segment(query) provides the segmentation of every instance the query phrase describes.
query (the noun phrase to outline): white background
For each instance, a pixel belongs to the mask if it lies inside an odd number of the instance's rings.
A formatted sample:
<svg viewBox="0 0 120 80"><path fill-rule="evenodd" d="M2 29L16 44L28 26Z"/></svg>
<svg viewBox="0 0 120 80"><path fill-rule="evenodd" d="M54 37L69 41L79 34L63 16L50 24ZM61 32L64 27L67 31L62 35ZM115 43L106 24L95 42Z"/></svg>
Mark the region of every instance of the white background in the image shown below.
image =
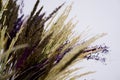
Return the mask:
<svg viewBox="0 0 120 80"><path fill-rule="evenodd" d="M90 80L120 80L120 29L120 0L41 0L41 4L44 5L44 11L46 11L46 13L49 13L53 10L58 6L64 2L66 2L66 5L71 4L71 2L74 2L72 10L70 14L70 17L72 17L76 16L75 20L78 20L79 22L76 29L76 33L77 31L78 33L84 30L88 26L90 26L91 30L89 33L91 34L89 35L93 35L95 34L104 32L109 34L107 36L97 41L95 44L102 44L104 43L110 47L110 52L107 56L107 65L105 65L99 62L93 61L84 61L80 64L76 66L84 66L86 71L96 70L97 72L94 74L89 75L79 79L77 80L85 80L83 79ZM24 0L25 2L24 13L26 14L30 14L28 13L32 10L33 4L34 4L36 0Z"/></svg>

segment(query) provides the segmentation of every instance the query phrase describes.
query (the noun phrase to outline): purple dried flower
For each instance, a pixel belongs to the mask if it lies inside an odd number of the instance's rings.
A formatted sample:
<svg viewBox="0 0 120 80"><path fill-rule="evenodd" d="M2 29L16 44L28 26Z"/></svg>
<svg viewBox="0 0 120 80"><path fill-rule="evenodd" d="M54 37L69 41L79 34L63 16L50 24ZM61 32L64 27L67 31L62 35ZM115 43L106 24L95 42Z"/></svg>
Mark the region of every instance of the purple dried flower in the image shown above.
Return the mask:
<svg viewBox="0 0 120 80"><path fill-rule="evenodd" d="M91 59L103 62L107 61L106 60L106 58L102 56L101 55L100 53L105 53L105 54L109 52L109 51L107 46L95 46L97 47L93 48L83 51L86 52L87 52L98 50L100 50L98 54L98 52L96 53L91 54L86 56L87 60ZM93 52L91 52L91 53L92 53ZM104 54L102 54L102 55L103 55Z"/></svg>
<svg viewBox="0 0 120 80"><path fill-rule="evenodd" d="M22 26L23 21L24 13L20 18L19 17L15 23L14 28L18 30L19 29L20 29L21 24Z"/></svg>
<svg viewBox="0 0 120 80"><path fill-rule="evenodd" d="M107 46L104 46L102 52L103 53L108 53L109 51Z"/></svg>
<svg viewBox="0 0 120 80"><path fill-rule="evenodd" d="M16 64L16 69L20 68L23 64L26 59L32 51L31 49L27 48L26 48L23 54L20 58L20 60L19 58Z"/></svg>
<svg viewBox="0 0 120 80"><path fill-rule="evenodd" d="M23 20L22 20L24 16L23 14L20 18L18 18L14 25L13 29L10 33L10 35L11 39L16 36L16 34L19 30L23 22Z"/></svg>
<svg viewBox="0 0 120 80"><path fill-rule="evenodd" d="M39 23L41 20L42 22L42 20L45 15L45 13L42 13L42 14L35 18L35 22L33 23Z"/></svg>
<svg viewBox="0 0 120 80"><path fill-rule="evenodd" d="M21 26L23 22L23 18L24 16L23 14L21 17L17 19L17 20L14 24L14 26L12 30L9 35L10 37L7 42L6 49L8 49L10 44L12 40L16 35L16 34L20 29Z"/></svg>
<svg viewBox="0 0 120 80"><path fill-rule="evenodd" d="M55 61L54 64L56 64L60 62L60 61L64 56L66 54L72 50L73 48L72 47L67 49L62 53L61 53L57 56Z"/></svg>
<svg viewBox="0 0 120 80"><path fill-rule="evenodd" d="M57 7L51 14L50 13L48 17L46 17L45 22L48 21L59 9L66 3L61 4L59 7Z"/></svg>
<svg viewBox="0 0 120 80"><path fill-rule="evenodd" d="M103 62L103 63L106 62L106 58L104 57L99 56L99 52L97 55L95 53L94 55L92 54L86 57L88 61L90 59Z"/></svg>

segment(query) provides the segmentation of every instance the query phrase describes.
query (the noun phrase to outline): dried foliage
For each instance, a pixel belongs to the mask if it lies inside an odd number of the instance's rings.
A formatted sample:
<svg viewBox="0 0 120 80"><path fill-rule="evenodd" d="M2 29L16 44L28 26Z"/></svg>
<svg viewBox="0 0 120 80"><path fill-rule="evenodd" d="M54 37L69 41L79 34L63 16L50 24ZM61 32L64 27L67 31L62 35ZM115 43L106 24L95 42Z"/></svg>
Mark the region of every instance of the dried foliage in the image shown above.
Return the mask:
<svg viewBox="0 0 120 80"><path fill-rule="evenodd" d="M72 22L72 19L70 20L66 23L66 20L69 14L72 7L71 5L67 7L61 15L56 20L56 16L58 11L64 4L61 5L52 12L49 16L45 16L45 13L42 12L43 6L37 11L36 10L40 1L41 0L37 0L35 5L31 13L30 12L30 16L25 18L23 14L22 16L18 18L18 14L20 5L17 4L17 0L10 0L4 1L4 5L2 0L0 0L0 80L63 80L67 79L69 75L75 71L80 69L81 68L70 70L68 70L68 66L69 67L78 60L86 59L90 59L91 54L97 53L100 52L105 53L103 52L108 52L107 47L98 46L90 47L89 46L95 41L101 37L102 37L106 34L100 34L93 37L80 43L78 42L83 39L82 38L81 36L85 34L78 35L80 36L75 36L74 37L73 30L76 25L77 24ZM93 73L94 72L87 72L82 74L71 77L71 80L73 80L77 78L88 74Z"/></svg>

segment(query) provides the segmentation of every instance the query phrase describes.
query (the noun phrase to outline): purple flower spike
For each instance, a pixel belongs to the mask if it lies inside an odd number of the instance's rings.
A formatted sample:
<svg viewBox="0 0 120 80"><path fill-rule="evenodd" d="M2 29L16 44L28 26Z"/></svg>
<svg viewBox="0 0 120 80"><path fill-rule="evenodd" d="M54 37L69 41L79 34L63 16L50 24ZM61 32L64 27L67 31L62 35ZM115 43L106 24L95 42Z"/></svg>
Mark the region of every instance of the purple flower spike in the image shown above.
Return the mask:
<svg viewBox="0 0 120 80"><path fill-rule="evenodd" d="M55 64L59 63L60 61L64 56L66 54L72 50L74 48L69 48L67 49L62 53L57 56L55 62Z"/></svg>
<svg viewBox="0 0 120 80"><path fill-rule="evenodd" d="M106 58L102 56L103 54L101 53L104 53L104 55L109 52L108 47L106 46L100 46L98 47L97 45L97 47L89 49L90 50L86 50L83 52L88 52L98 50L98 49L101 50L97 53L94 53L86 56L87 60L92 59L94 60L104 62L102 63L106 62Z"/></svg>
<svg viewBox="0 0 120 80"><path fill-rule="evenodd" d="M18 31L19 30L21 25L22 25L23 21L22 18L23 20L24 15L24 13L20 18L19 17L15 23L14 28Z"/></svg>
<svg viewBox="0 0 120 80"><path fill-rule="evenodd" d="M10 33L10 35L11 39L15 37L17 32L18 32L23 22L22 18L25 16L23 15L19 18L18 18L14 25L13 29Z"/></svg>
<svg viewBox="0 0 120 80"><path fill-rule="evenodd" d="M24 62L31 52L31 50L27 48L26 48L21 58L19 59L18 60L16 64L16 69L20 68L23 64Z"/></svg>

